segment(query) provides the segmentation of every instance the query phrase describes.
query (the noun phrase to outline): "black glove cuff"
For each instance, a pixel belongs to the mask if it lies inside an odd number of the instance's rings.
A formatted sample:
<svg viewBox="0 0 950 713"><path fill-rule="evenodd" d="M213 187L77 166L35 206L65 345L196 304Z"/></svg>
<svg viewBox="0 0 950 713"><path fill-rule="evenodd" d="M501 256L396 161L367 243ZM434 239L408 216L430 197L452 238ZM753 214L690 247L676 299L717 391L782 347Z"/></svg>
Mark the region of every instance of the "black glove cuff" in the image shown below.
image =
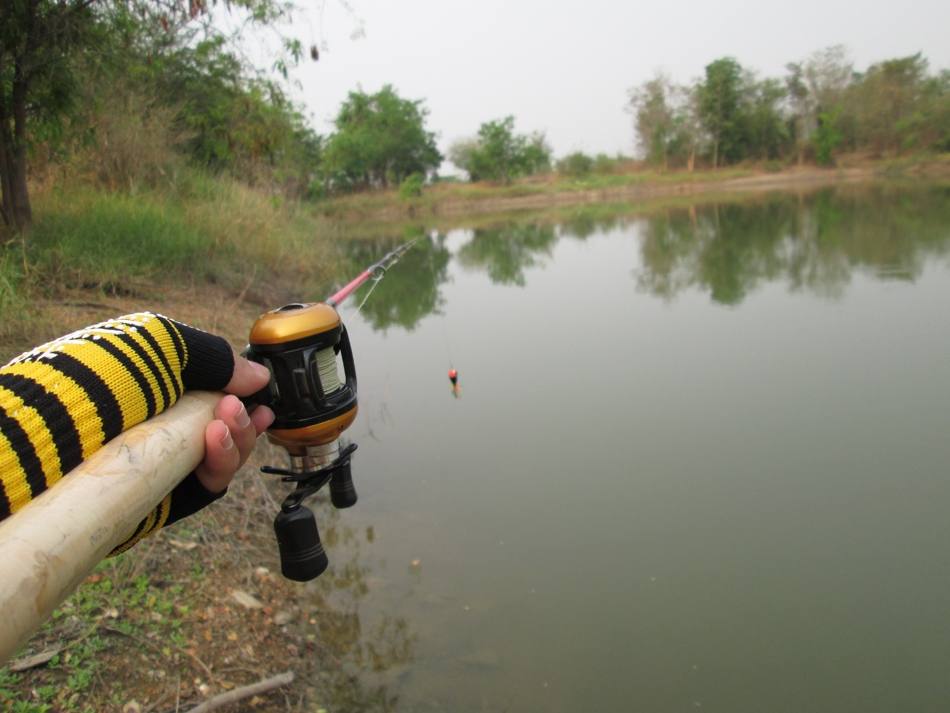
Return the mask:
<svg viewBox="0 0 950 713"><path fill-rule="evenodd" d="M202 485L196 474L192 472L176 486L171 495L171 503L168 517L165 523L165 527L195 513L227 494L227 489L217 493L210 492Z"/></svg>
<svg viewBox="0 0 950 713"><path fill-rule="evenodd" d="M182 379L185 389L214 390L222 390L232 379L234 368L234 359L233 352L228 342L223 338L180 323L174 323L184 340L187 353L186 363L182 371Z"/></svg>

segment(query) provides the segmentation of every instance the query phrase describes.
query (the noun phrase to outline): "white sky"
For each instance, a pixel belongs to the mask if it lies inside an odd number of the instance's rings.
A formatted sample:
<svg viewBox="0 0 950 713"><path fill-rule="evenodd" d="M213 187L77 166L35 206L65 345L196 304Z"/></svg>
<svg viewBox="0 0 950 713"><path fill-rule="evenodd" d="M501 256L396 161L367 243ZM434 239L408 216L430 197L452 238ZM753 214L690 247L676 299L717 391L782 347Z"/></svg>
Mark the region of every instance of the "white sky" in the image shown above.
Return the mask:
<svg viewBox="0 0 950 713"><path fill-rule="evenodd" d="M322 45L319 63L307 61L293 73L302 86L297 93L313 117L316 130L325 134L347 92L359 86L370 93L390 82L403 98L424 99L429 111L429 128L437 133L443 154L453 140L474 134L481 122L513 114L518 132L544 131L557 157L574 150L631 154L635 150L631 118L624 110L628 89L663 69L678 83L700 76L706 63L727 54L765 75L783 76L785 63L803 59L814 50L839 43L847 46L858 70L877 60L923 51L933 69L950 67L950 0L800 0L796 2L741 0L638 2L531 0L482 0L478 3L449 0L348 0L366 32L359 40L349 36L358 25L341 0L324 0L323 11L300 17L292 32L306 44ZM298 0L303 5L321 0Z"/></svg>

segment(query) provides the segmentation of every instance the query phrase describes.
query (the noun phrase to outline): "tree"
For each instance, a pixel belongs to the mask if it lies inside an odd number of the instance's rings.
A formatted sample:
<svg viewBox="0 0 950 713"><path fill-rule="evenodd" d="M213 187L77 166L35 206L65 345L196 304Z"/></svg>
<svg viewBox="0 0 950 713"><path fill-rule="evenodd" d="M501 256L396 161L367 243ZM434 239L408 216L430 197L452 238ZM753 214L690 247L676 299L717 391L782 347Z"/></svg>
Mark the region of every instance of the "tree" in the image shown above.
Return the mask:
<svg viewBox="0 0 950 713"><path fill-rule="evenodd" d="M25 0L4 0L0 5L0 188L2 195L0 210L4 224L16 232L28 228L32 220L27 180L28 155L35 138L54 131L61 126L73 103L77 87L77 65L79 60L109 46L103 40L108 19L118 12L162 39L156 46L172 47L178 42L191 42L197 32L209 36L225 36L211 20L204 0ZM281 0L231 0L229 7L247 12L250 24L272 23L288 14L290 8ZM291 57L300 57L300 43L288 42L285 46Z"/></svg>
<svg viewBox="0 0 950 713"><path fill-rule="evenodd" d="M860 136L875 151L897 153L916 146L918 128L922 111L927 103L927 60L919 53L907 57L891 59L872 65L867 71L856 88L857 119Z"/></svg>
<svg viewBox="0 0 950 713"><path fill-rule="evenodd" d="M648 162L668 168L670 145L675 141L676 119L670 99L674 89L668 77L659 72L655 77L629 93L629 109L634 115L635 128L640 146Z"/></svg>
<svg viewBox="0 0 950 713"><path fill-rule="evenodd" d="M535 131L527 140L522 149L520 160L520 166L524 175L531 175L550 170L552 161L552 151L546 140L545 136L541 133Z"/></svg>
<svg viewBox="0 0 950 713"><path fill-rule="evenodd" d="M791 110L798 164L803 163L806 149L810 146L822 146L822 162L830 162L829 145L837 146L845 138L840 128L849 121L845 118L845 108L854 72L846 50L842 45L834 45L815 52L805 61L786 65L787 73L785 84ZM815 138L815 133L819 130L820 118L824 114L825 119L820 140ZM834 133L829 133L832 122L835 126Z"/></svg>
<svg viewBox="0 0 950 713"><path fill-rule="evenodd" d="M514 130L514 117L508 116L502 119L486 122L481 125L476 138L456 141L450 150L453 163L467 172L471 181L490 180L508 183L517 176L528 175L549 169L551 164L551 150L541 132L528 135L516 134Z"/></svg>
<svg viewBox="0 0 950 713"><path fill-rule="evenodd" d="M30 225L32 218L27 182L27 161L31 132L37 124L56 120L67 108L74 88L74 79L68 59L74 47L83 43L94 26L94 17L90 8L91 0L19 0L0 4L0 188L3 192L0 207L4 224L15 230L22 230Z"/></svg>
<svg viewBox="0 0 950 713"><path fill-rule="evenodd" d="M834 163L834 153L842 141L842 135L838 125L839 110L819 113L817 126L812 135L812 140L815 150L815 158L819 165L828 166Z"/></svg>
<svg viewBox="0 0 950 713"><path fill-rule="evenodd" d="M781 82L775 79L756 81L750 79L746 84L746 97L744 102L743 115L744 142L747 148L747 154L760 159L774 159L783 154L789 139L788 129L781 110L781 102L786 98L786 91Z"/></svg>
<svg viewBox="0 0 950 713"><path fill-rule="evenodd" d="M467 172L471 181L477 181L481 180L481 176L475 173L475 163L474 158L479 147L478 139L474 138L463 138L453 142L449 148L448 159L457 167Z"/></svg>
<svg viewBox="0 0 950 713"><path fill-rule="evenodd" d="M741 156L742 144L740 119L743 88L742 66L732 57L725 57L714 61L705 67L705 78L697 87L700 117L712 143L712 164L714 168L718 167L721 157L727 161L735 160Z"/></svg>
<svg viewBox="0 0 950 713"><path fill-rule="evenodd" d="M421 100L401 99L389 84L376 93L368 94L360 90L350 93L335 119L336 132L328 139L324 156L324 170L331 187L337 189L384 187L398 184L405 178L414 173L426 174L439 166L443 158L437 148L435 134L426 129L426 117L428 113Z"/></svg>

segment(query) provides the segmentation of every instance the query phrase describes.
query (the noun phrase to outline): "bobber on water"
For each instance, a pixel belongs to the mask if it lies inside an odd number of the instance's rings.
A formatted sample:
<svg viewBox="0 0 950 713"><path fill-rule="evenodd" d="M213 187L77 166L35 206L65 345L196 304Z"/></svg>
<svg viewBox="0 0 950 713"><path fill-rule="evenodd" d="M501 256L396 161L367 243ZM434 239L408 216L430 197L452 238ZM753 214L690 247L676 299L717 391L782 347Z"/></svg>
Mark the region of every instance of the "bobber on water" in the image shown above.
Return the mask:
<svg viewBox="0 0 950 713"><path fill-rule="evenodd" d="M328 567L328 559L320 541L314 513L301 502L329 483L331 501L336 508L349 508L358 501L351 474L350 458L357 445L342 445L340 436L353 422L357 413L357 382L353 355L346 329L334 307L325 303L293 303L263 314L252 327L246 357L268 367L272 377L267 387L249 399L253 403L269 405L276 417L267 434L269 440L287 451L291 463L288 469L264 467L262 471L283 476L284 481L296 483L296 487L283 502L274 524L284 577L298 581L307 581L318 576ZM338 356L343 368L343 378L339 373Z"/></svg>
<svg viewBox="0 0 950 713"><path fill-rule="evenodd" d="M448 372L448 377L450 381L453 386L457 386L458 378L458 372L455 368L451 368Z"/></svg>

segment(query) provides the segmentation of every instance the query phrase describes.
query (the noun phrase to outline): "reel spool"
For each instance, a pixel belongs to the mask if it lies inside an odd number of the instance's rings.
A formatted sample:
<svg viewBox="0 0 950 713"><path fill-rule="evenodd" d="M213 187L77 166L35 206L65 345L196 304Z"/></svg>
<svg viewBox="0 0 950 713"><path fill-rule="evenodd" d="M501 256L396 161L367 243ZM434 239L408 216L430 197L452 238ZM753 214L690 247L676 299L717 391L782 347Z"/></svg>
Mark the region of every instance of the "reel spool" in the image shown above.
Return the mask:
<svg viewBox="0 0 950 713"><path fill-rule="evenodd" d="M321 543L313 512L301 503L329 483L331 501L336 508L350 508L358 500L351 473L350 460L356 444L341 445L340 436L353 422L357 413L357 382L352 352L346 329L335 309L326 303L292 303L260 316L251 329L246 357L267 367L271 374L270 383L247 401L268 406L275 412L275 420L267 432L268 440L289 452L290 469L263 467L262 472L283 476L283 481L296 483L296 488L284 499L274 524L284 576L295 581L308 581L320 575L329 564ZM342 362L345 377L341 380L337 363L338 354Z"/></svg>

